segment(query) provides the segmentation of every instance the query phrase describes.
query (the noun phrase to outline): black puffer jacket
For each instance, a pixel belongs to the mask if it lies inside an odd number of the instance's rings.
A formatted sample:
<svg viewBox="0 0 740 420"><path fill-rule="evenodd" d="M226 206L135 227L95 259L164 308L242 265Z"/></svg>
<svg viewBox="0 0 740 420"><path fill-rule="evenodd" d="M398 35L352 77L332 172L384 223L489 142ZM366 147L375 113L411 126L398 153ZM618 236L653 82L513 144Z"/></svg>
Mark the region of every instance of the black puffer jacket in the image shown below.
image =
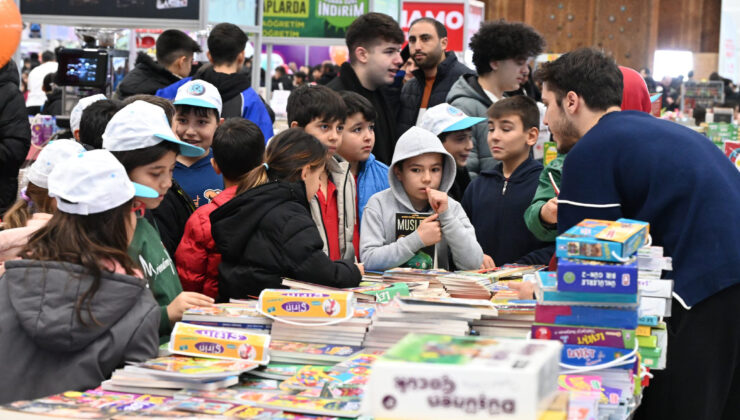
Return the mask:
<svg viewBox="0 0 740 420"><path fill-rule="evenodd" d="M15 202L18 185L18 171L28 152L30 145L31 132L23 94L19 90L20 78L15 64L12 60L0 69L0 216Z"/></svg>
<svg viewBox="0 0 740 420"><path fill-rule="evenodd" d="M130 71L120 83L116 91L116 96L121 99L138 94L149 94L153 95L160 89L168 86L180 80L180 78L153 60L150 56L143 52L139 52L134 69Z"/></svg>
<svg viewBox="0 0 740 420"><path fill-rule="evenodd" d="M398 120L398 131L399 135L404 133L411 127L416 125L426 82L424 73L420 68L413 72L414 78L406 83L403 87L400 98L401 102L400 110ZM459 78L462 74L473 74L474 71L458 61L454 52L447 52L445 60L437 66L437 72L427 106L429 108L445 102L448 94L452 86Z"/></svg>
<svg viewBox="0 0 740 420"><path fill-rule="evenodd" d="M289 183L274 181L257 187L238 195L211 214L212 234L222 259L219 269L219 301L227 301L231 298L245 298L258 295L265 288L281 288L281 276L334 287L352 287L357 285L362 277L356 265L340 261L331 261L323 251L323 242L311 217L304 183Z"/></svg>

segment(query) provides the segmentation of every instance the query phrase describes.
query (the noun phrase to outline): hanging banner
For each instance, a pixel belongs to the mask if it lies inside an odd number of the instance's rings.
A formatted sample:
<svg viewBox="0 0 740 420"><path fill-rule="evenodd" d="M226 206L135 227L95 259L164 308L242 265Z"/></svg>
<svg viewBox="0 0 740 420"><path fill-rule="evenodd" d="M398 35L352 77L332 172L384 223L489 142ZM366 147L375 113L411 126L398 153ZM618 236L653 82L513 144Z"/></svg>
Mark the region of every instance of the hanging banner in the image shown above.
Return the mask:
<svg viewBox="0 0 740 420"><path fill-rule="evenodd" d="M347 28L356 18L369 11L369 0L265 0L264 5L263 28L263 36L277 38L334 38L343 39Z"/></svg>
<svg viewBox="0 0 740 420"><path fill-rule="evenodd" d="M462 52L464 49L464 40L465 36L464 25L464 3L445 3L404 1L402 5L401 18L401 27L408 38L409 24L422 17L427 17L432 18L440 22L446 27L448 35L448 51Z"/></svg>

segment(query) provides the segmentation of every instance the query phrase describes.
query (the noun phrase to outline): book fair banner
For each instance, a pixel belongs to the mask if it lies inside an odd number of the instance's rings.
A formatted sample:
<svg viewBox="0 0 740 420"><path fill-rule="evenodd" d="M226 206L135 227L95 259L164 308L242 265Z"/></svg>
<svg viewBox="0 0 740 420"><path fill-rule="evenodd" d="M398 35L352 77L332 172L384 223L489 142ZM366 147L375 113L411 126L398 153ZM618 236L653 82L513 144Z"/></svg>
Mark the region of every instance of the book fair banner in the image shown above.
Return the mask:
<svg viewBox="0 0 740 420"><path fill-rule="evenodd" d="M270 38L328 38L343 39L347 28L357 17L370 11L369 0L265 0L264 5L263 28L263 36Z"/></svg>

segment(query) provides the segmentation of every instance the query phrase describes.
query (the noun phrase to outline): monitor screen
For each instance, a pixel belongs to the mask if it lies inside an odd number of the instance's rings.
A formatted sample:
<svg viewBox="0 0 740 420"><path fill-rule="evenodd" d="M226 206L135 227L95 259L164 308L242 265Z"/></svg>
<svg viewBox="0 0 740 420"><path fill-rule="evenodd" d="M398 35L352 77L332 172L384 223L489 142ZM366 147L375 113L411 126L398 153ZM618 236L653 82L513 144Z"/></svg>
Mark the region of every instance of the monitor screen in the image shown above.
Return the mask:
<svg viewBox="0 0 740 420"><path fill-rule="evenodd" d="M58 55L58 61L59 65L57 73L57 84L61 86L72 86L105 87L107 76L107 63L108 55L106 52L74 49L62 49Z"/></svg>

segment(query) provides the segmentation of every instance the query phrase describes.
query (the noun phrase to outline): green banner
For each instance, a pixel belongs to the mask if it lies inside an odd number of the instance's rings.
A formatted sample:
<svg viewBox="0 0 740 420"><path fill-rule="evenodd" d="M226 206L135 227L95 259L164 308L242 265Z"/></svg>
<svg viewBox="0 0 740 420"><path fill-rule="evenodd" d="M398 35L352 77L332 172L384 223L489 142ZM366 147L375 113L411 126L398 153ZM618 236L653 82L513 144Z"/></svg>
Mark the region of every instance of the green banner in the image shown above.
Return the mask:
<svg viewBox="0 0 740 420"><path fill-rule="evenodd" d="M343 38L347 27L359 16L369 11L369 0L265 0L264 5L263 30L263 36L268 37L295 38Z"/></svg>

